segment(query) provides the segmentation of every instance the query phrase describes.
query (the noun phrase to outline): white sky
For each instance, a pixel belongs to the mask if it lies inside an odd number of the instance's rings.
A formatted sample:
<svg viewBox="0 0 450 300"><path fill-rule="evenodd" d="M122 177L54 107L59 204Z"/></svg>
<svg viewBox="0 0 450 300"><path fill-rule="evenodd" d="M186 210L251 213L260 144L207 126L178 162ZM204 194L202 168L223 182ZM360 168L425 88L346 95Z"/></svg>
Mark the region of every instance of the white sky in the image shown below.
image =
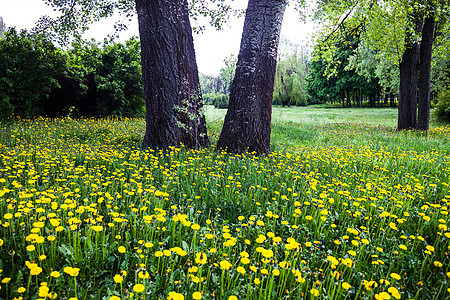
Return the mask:
<svg viewBox="0 0 450 300"><path fill-rule="evenodd" d="M194 41L198 67L200 72L211 75L217 75L220 69L223 65L223 59L231 54L238 55L240 41L243 27L244 17L232 20L222 31L218 31L208 26L204 32L199 34L194 34ZM13 26L19 29L31 29L40 16L45 15L54 15L53 9L49 7L41 0L0 0L0 15L4 20L7 27ZM313 26L299 21L298 14L292 7L288 7L284 17L282 29L282 35L291 41L298 44L302 44L313 31ZM100 42L109 34L114 34L114 20L104 20L100 22L93 24L85 36L89 38L93 37ZM129 26L129 30L120 34L120 40L125 40L134 35L138 35L138 31L137 18ZM240 8L246 8L247 0L235 0L234 3Z"/></svg>

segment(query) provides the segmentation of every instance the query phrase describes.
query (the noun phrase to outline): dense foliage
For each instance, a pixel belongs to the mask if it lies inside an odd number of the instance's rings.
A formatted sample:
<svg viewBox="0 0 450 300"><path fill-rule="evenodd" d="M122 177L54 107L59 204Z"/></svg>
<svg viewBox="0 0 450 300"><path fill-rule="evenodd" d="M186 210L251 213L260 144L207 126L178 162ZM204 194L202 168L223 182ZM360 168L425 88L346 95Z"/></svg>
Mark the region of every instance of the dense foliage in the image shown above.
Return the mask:
<svg viewBox="0 0 450 300"><path fill-rule="evenodd" d="M139 149L145 124L142 119L125 120L107 119L101 120L40 119L1 125L0 148L0 270L0 299L24 298L133 299L338 299L348 298L369 299L447 298L450 291L448 271L450 239L448 207L449 203L450 129L446 127L432 128L426 136L412 132L400 133L386 126L350 123L306 126L274 119L275 150L271 155L260 157L249 154L233 156L210 148L199 150L173 148L168 152ZM303 119L315 109L303 109L304 116L290 108L296 119ZM334 110L320 112L320 119L328 120ZM280 135L286 135L291 146L281 143ZM275 116L288 111L275 108ZM380 117L378 110L371 112Z"/></svg>
<svg viewBox="0 0 450 300"><path fill-rule="evenodd" d="M441 122L450 123L450 89L447 89L442 91L437 95L437 99L438 101L435 108L433 112L433 116L439 121Z"/></svg>
<svg viewBox="0 0 450 300"><path fill-rule="evenodd" d="M12 114L25 118L44 116L54 117L73 114L81 116L141 116L144 109L143 90L141 80L139 42L134 38L122 44L111 42L107 42L101 47L98 43L81 41L74 43L69 50L63 51L57 47L43 35L33 35L24 31L18 32L11 27L0 42L0 118L6 118Z"/></svg>

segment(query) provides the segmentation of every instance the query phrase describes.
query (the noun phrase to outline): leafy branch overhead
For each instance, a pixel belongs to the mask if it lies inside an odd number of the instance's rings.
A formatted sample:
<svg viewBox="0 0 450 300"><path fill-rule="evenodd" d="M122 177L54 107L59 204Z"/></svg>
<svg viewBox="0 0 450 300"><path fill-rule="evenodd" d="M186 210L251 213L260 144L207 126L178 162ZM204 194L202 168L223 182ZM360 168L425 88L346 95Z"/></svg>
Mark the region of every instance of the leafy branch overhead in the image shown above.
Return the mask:
<svg viewBox="0 0 450 300"><path fill-rule="evenodd" d="M66 43L73 37L80 37L94 23L106 18L114 17L116 20L115 28L117 33L127 29L129 24L136 15L136 2L132 0L43 0L46 4L54 8L56 16L42 16L38 21L34 30L35 33L45 33L62 43ZM233 8L232 5L233 0L228 1L224 0L189 0L189 10L191 18L195 21L200 21L208 20L212 27L220 29L229 21L231 16L242 16L243 10ZM199 23L193 29L197 32L203 31L206 26Z"/></svg>

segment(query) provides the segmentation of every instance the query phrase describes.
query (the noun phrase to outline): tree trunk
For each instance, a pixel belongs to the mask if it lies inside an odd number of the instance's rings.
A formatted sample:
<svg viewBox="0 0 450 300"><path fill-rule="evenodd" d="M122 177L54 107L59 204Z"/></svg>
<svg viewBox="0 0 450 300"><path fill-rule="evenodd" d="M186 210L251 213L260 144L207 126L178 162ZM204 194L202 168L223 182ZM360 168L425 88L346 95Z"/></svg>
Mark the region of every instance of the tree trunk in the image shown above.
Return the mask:
<svg viewBox="0 0 450 300"><path fill-rule="evenodd" d="M432 48L434 35L435 19L433 13L431 15L425 18L422 33L422 38L420 46L419 80L418 105L418 118L417 129L422 130L429 130L430 112L430 78L431 70Z"/></svg>
<svg viewBox="0 0 450 300"><path fill-rule="evenodd" d="M243 32L235 77L231 86L229 108L226 115L222 131L218 141L217 147L236 153L250 152L254 151L259 154L270 152L271 115L275 72L277 59L277 52L282 21L286 5L286 0L249 0L245 18Z"/></svg>
<svg viewBox="0 0 450 300"><path fill-rule="evenodd" d="M414 43L408 47L403 54L402 60L400 64L400 86L398 110L398 125L397 130L412 129L416 129L417 125L417 97L418 75L419 49L419 43Z"/></svg>
<svg viewBox="0 0 450 300"><path fill-rule="evenodd" d="M172 146L179 146L181 142L187 147L202 147L208 144L205 119L201 112L202 106L202 100L192 34L188 13L188 4L186 0L136 0L136 8L138 17L141 46L142 72L146 105L146 131L142 147L165 148Z"/></svg>

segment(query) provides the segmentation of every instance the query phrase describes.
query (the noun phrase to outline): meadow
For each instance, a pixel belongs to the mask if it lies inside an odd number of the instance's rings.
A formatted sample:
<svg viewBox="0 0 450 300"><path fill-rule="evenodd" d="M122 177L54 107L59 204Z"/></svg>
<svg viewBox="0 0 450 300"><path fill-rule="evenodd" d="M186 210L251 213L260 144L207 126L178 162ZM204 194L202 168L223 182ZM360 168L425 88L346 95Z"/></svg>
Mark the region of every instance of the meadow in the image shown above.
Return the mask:
<svg viewBox="0 0 450 300"><path fill-rule="evenodd" d="M450 233L449 229L450 175L450 127L436 124L427 132L395 132L396 109L352 109L307 107L303 108L274 108L272 134L273 152L267 156L231 155L214 148L226 110L207 109L207 118L212 147L192 151L178 146L165 151L139 149L146 123L141 119L55 119L20 120L0 125L0 299L297 299L450 299Z"/></svg>

